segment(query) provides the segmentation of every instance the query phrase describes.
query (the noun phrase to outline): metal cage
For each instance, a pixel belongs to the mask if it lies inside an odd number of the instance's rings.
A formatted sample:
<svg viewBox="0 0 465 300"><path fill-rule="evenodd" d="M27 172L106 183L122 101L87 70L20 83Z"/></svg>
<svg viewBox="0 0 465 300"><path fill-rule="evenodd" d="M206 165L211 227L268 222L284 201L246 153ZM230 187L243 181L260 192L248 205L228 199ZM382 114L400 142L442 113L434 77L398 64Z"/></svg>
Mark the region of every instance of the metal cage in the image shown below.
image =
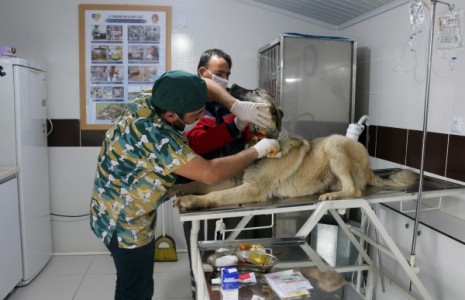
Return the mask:
<svg viewBox="0 0 465 300"><path fill-rule="evenodd" d="M355 102L356 48L356 42L347 38L336 37L314 36L290 33L283 33L269 44L259 49L259 87L268 91L279 102L284 113L283 125L290 134L296 134L308 139L324 136L335 133L345 134L348 124L353 123Z"/></svg>

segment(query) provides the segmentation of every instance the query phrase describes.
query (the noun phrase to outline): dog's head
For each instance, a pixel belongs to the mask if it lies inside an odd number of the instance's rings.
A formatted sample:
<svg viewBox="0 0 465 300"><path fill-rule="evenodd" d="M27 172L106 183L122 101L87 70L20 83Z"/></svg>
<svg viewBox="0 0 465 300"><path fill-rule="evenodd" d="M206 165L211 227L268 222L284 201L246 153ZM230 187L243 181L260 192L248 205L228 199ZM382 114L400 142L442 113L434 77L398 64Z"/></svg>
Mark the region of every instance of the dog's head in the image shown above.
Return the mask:
<svg viewBox="0 0 465 300"><path fill-rule="evenodd" d="M272 118L271 124L266 128L261 128L251 123L249 126L249 133L248 140L253 144L257 142L263 138L270 138L277 139L282 128L282 121L283 113L276 101L269 93L262 89L258 89L252 90L246 89L236 84L233 84L230 90L231 95L236 98L242 101L248 101L258 103L266 103L270 105L268 108L264 108L270 111Z"/></svg>

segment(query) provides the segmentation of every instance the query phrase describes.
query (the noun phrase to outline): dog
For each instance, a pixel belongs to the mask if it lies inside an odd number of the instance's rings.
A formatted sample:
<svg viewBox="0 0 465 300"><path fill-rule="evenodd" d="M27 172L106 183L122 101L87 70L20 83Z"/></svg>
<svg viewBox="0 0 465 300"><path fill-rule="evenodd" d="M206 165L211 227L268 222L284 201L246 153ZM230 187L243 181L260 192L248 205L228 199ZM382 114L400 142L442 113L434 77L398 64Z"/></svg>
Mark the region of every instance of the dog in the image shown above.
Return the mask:
<svg viewBox="0 0 465 300"><path fill-rule="evenodd" d="M363 144L344 136L335 134L330 136L308 140L295 136L280 140L281 154L277 157L269 157L257 160L234 178L211 185L207 185L195 182L175 187L173 191L177 196L174 203L182 212L194 210L243 204L264 202L274 198L298 197L312 195L319 195L318 201L333 200L360 197L370 188L385 188L400 189L407 188L417 183L418 175L409 169L402 169L386 178L376 175L370 167L369 155ZM231 95L240 100L258 103L268 103L272 118L272 124L267 128L258 128L251 123L248 138L251 145L264 137L277 138L281 129L283 113L274 98L263 89L249 90L234 84L230 91Z"/></svg>

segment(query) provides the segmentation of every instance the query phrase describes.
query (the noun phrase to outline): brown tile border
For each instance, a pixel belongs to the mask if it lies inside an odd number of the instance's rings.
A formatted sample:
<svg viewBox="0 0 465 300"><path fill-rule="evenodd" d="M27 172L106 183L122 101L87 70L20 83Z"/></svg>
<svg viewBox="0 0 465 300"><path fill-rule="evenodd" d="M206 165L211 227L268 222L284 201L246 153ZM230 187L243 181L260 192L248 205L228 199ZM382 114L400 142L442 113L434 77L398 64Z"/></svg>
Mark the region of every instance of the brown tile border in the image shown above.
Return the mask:
<svg viewBox="0 0 465 300"><path fill-rule="evenodd" d="M426 141L424 165L424 170L441 176L445 176L446 168L448 135L431 132L427 132ZM423 132L421 131L409 130L408 139L406 165L419 169L421 164L421 156L423 137Z"/></svg>
<svg viewBox="0 0 465 300"><path fill-rule="evenodd" d="M104 130L82 130L81 133L82 142L81 143L83 147L86 146L96 146L100 147L102 145L103 139L104 141L106 131Z"/></svg>
<svg viewBox="0 0 465 300"><path fill-rule="evenodd" d="M423 135L421 131L379 126L370 126L370 131L369 153L374 157L402 164L419 170L421 161L421 151ZM459 136L440 133L428 132L426 139L424 170L431 173L460 181L465 181L465 161L464 157L465 149L465 136Z"/></svg>
<svg viewBox="0 0 465 300"><path fill-rule="evenodd" d="M375 157L390 161L401 164L405 164L406 154L407 133L407 129L402 129L389 127L377 126L376 135L376 149L375 151L376 155Z"/></svg>
<svg viewBox="0 0 465 300"><path fill-rule="evenodd" d="M366 133L369 137L368 142L368 150L371 156L415 168L420 169L422 138L423 133L421 131L381 126L371 125L361 136L359 140L361 143L366 144ZM427 135L425 155L425 171L449 178L461 181L465 181L465 161L464 157L465 149L465 136L460 136L429 132ZM48 146L53 147L100 147L103 141L106 130L80 130L80 123L79 119L52 119L53 129L48 137ZM49 121L48 129L50 132L51 126Z"/></svg>
<svg viewBox="0 0 465 300"><path fill-rule="evenodd" d="M68 147L77 147L81 146L80 129L80 125L79 120L73 119L53 119L48 122L48 132L50 132L47 138L49 147L61 146Z"/></svg>
<svg viewBox="0 0 465 300"><path fill-rule="evenodd" d="M106 130L80 130L80 120L76 119L52 119L51 122L52 123L48 122L48 131L52 130L51 131L47 138L48 138L48 147L68 147L101 146L103 140L105 135Z"/></svg>
<svg viewBox="0 0 465 300"><path fill-rule="evenodd" d="M465 181L465 160L464 156L465 150L465 137L463 136L450 135L448 155L447 164L446 176L460 181Z"/></svg>
<svg viewBox="0 0 465 300"><path fill-rule="evenodd" d="M366 136L361 137L360 141L364 141L362 142L367 148L370 155L371 156L376 157L376 153L377 135L377 126L369 126L367 131L366 129L363 134L368 134L368 147L366 144Z"/></svg>

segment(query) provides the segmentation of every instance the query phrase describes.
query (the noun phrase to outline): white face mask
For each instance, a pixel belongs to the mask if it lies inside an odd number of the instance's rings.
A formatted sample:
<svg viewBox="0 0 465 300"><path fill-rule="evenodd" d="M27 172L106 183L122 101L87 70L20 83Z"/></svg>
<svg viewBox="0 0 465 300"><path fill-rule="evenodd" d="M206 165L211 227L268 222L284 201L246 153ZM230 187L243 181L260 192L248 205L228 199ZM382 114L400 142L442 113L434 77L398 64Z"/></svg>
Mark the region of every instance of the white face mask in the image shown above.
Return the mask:
<svg viewBox="0 0 465 300"><path fill-rule="evenodd" d="M190 124L185 124L185 129L184 127L183 133L185 133L191 130L196 126L199 121L200 120L196 120L194 123Z"/></svg>
<svg viewBox="0 0 465 300"><path fill-rule="evenodd" d="M183 128L182 132L185 133L191 130L196 126L199 121L200 120L197 120L194 122L190 124L188 124L184 123L180 117L176 114L176 117L177 115L179 121L184 125L184 130Z"/></svg>
<svg viewBox="0 0 465 300"><path fill-rule="evenodd" d="M226 79L224 79L214 74L212 74L212 80L219 84L221 86L225 89L226 89L228 84L228 80Z"/></svg>

